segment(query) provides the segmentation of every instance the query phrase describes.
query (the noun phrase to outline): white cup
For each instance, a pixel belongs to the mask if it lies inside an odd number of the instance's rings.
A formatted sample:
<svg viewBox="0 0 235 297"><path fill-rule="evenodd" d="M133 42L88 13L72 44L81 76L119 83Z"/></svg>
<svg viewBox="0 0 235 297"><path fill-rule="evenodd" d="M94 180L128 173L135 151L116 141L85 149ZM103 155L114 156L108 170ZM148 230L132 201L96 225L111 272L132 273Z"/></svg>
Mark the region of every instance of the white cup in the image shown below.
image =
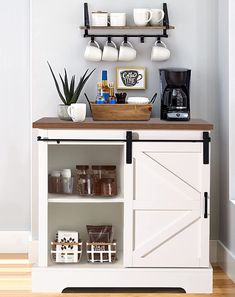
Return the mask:
<svg viewBox="0 0 235 297"><path fill-rule="evenodd" d="M109 42L107 41L105 44L104 48L103 49L103 54L102 59L103 61L112 62L118 61L118 50L116 45L113 41ZM114 46L111 46L112 45Z"/></svg>
<svg viewBox="0 0 235 297"><path fill-rule="evenodd" d="M171 54L169 49L167 48L166 44L161 41L156 41L152 49L151 55L151 59L152 61L156 61L160 62L165 61L169 59Z"/></svg>
<svg viewBox="0 0 235 297"><path fill-rule="evenodd" d="M134 18L134 22L136 26L146 26L148 23L152 18L152 11L148 9L140 8L135 8L133 14Z"/></svg>
<svg viewBox="0 0 235 297"><path fill-rule="evenodd" d="M101 61L102 57L102 50L100 48L99 44L95 41L89 41L88 45L87 45L85 50L84 57L86 60L94 62L98 62Z"/></svg>
<svg viewBox="0 0 235 297"><path fill-rule="evenodd" d="M85 120L86 116L86 104L84 103L74 103L76 104L71 104L68 108L68 113L70 117L71 117L74 122L83 122Z"/></svg>
<svg viewBox="0 0 235 297"><path fill-rule="evenodd" d="M126 26L126 13L110 13L110 26Z"/></svg>
<svg viewBox="0 0 235 297"><path fill-rule="evenodd" d="M159 23L163 20L164 16L165 15L163 10L161 9L151 9L152 15L152 19L150 21L150 25L154 26L159 25Z"/></svg>
<svg viewBox="0 0 235 297"><path fill-rule="evenodd" d="M106 12L92 12L92 26L96 26L103 27L108 26L108 13Z"/></svg>
<svg viewBox="0 0 235 297"><path fill-rule="evenodd" d="M119 61L132 61L136 59L137 53L133 46L132 45L129 41L125 42L123 41L121 44L119 51Z"/></svg>

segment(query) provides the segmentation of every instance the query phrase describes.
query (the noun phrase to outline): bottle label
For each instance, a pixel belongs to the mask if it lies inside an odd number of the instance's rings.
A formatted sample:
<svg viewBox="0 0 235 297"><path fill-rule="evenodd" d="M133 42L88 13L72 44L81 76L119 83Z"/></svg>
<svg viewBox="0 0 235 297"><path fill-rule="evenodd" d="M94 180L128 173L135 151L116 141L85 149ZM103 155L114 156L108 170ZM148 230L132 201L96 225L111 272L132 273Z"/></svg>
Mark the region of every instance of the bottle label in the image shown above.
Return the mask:
<svg viewBox="0 0 235 297"><path fill-rule="evenodd" d="M103 92L103 94L102 95L106 103L107 101L108 103L109 93Z"/></svg>

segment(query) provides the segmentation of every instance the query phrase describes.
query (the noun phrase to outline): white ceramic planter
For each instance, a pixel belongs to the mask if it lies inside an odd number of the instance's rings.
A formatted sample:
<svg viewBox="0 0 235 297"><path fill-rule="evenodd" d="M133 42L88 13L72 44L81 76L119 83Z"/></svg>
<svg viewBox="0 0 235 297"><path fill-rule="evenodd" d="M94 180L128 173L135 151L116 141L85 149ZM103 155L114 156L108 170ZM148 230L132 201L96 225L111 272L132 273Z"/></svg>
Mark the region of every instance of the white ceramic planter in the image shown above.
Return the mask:
<svg viewBox="0 0 235 297"><path fill-rule="evenodd" d="M61 120L70 121L72 120L68 113L68 108L69 106L67 105L62 104L58 105L58 107L57 112L58 116Z"/></svg>

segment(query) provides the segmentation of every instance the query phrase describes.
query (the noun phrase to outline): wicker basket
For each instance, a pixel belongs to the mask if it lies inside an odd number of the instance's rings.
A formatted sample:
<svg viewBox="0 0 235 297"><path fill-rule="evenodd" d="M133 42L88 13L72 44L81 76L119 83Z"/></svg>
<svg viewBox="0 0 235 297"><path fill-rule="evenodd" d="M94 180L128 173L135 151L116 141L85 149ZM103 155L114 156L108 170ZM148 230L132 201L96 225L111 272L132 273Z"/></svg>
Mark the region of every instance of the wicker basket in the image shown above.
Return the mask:
<svg viewBox="0 0 235 297"><path fill-rule="evenodd" d="M88 262L93 263L112 263L116 261L117 260L116 253L116 242L110 243L91 243L87 242L86 245L86 250Z"/></svg>
<svg viewBox="0 0 235 297"><path fill-rule="evenodd" d="M51 258L53 262L58 263L79 263L81 259L82 255L82 242L74 243L60 243L56 241L55 242L51 242Z"/></svg>

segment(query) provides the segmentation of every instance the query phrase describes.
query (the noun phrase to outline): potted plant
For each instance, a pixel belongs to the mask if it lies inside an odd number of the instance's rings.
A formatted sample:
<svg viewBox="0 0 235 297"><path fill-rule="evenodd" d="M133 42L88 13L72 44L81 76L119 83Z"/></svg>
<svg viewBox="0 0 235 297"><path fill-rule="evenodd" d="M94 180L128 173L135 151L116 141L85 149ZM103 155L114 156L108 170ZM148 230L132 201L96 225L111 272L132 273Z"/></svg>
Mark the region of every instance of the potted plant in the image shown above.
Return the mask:
<svg viewBox="0 0 235 297"><path fill-rule="evenodd" d="M70 83L69 82L67 72L65 68L64 71L64 79L61 74L59 74L63 89L63 94L62 92L56 78L51 66L48 61L48 64L55 83L56 88L60 98L63 103L58 106L58 117L63 120L71 120L70 116L68 114L67 110L70 105L76 103L78 100L82 90L85 85L87 81L95 70L94 68L90 73L88 73L89 69L87 69L81 78L77 86L75 88L76 82L75 75L72 76Z"/></svg>

